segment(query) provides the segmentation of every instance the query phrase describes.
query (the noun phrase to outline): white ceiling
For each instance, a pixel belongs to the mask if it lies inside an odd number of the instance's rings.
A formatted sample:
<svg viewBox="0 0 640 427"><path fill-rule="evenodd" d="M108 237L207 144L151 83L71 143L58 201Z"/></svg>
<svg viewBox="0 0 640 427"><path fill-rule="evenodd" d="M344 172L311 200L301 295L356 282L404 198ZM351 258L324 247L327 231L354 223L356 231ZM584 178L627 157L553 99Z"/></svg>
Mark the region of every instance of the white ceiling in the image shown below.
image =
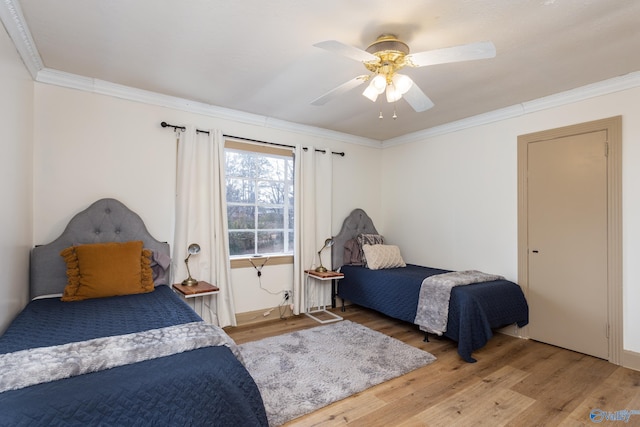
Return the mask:
<svg viewBox="0 0 640 427"><path fill-rule="evenodd" d="M412 0L392 1L366 0L241 0L177 0L4 0L23 12L25 32L30 32L43 67L234 110L350 134L381 141L587 85L640 70L640 0ZM395 33L416 52L488 40L496 44L496 58L404 70L435 103L433 108L417 114L402 100L396 104L398 119L392 120L393 106L379 100L376 105L361 95L364 85L321 107L309 103L334 87L366 71L362 64L312 46L316 42L333 39L364 49L382 33ZM377 119L381 106L385 119Z"/></svg>

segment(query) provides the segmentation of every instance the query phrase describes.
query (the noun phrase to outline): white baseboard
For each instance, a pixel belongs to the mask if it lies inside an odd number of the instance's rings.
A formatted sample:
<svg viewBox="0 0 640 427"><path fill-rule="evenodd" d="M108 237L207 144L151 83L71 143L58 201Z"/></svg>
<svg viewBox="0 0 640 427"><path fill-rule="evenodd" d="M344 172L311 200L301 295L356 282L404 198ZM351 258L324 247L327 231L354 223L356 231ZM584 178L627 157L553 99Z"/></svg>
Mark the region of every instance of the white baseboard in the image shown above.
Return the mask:
<svg viewBox="0 0 640 427"><path fill-rule="evenodd" d="M640 353L628 350L623 350L622 357L622 366L631 369L635 370L640 371Z"/></svg>
<svg viewBox="0 0 640 427"><path fill-rule="evenodd" d="M523 328L518 327L516 324L514 324L496 330L496 332L500 333L517 338L528 339L528 334L526 330L526 326Z"/></svg>
<svg viewBox="0 0 640 427"><path fill-rule="evenodd" d="M623 350L621 364L620 366L631 369L640 371L640 353L627 350ZM510 326L503 328L497 330L497 332L505 334L514 337L528 339L527 326L523 328L518 328L517 325L510 325Z"/></svg>
<svg viewBox="0 0 640 427"><path fill-rule="evenodd" d="M236 313L236 321L238 326L258 323L278 319L282 316L287 317L291 317L292 313L288 305L284 305L278 307L240 313Z"/></svg>

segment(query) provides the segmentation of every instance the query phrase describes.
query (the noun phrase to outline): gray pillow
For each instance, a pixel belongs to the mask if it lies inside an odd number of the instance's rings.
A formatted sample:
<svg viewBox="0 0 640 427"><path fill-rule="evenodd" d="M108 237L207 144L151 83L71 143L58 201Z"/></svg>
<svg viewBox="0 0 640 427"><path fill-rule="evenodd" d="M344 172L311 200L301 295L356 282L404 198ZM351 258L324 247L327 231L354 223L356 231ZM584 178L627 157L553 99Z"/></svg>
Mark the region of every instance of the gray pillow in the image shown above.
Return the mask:
<svg viewBox="0 0 640 427"><path fill-rule="evenodd" d="M363 264L360 252L360 246L356 238L348 240L344 245L343 260L343 265L363 265Z"/></svg>
<svg viewBox="0 0 640 427"><path fill-rule="evenodd" d="M365 245L369 245L384 244L384 239L382 235L376 234L361 234L357 236L359 246L359 254L361 262L366 266L366 257L362 248Z"/></svg>

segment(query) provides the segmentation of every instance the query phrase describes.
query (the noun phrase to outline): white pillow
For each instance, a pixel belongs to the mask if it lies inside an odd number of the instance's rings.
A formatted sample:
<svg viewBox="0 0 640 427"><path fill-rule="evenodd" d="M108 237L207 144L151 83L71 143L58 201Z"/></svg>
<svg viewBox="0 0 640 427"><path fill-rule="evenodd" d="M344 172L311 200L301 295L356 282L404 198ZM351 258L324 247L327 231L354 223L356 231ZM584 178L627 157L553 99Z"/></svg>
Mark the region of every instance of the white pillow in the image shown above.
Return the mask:
<svg viewBox="0 0 640 427"><path fill-rule="evenodd" d="M406 267L406 265L401 256L399 246L391 245L375 244L377 245L364 245L363 248L368 268L374 270L389 268Z"/></svg>

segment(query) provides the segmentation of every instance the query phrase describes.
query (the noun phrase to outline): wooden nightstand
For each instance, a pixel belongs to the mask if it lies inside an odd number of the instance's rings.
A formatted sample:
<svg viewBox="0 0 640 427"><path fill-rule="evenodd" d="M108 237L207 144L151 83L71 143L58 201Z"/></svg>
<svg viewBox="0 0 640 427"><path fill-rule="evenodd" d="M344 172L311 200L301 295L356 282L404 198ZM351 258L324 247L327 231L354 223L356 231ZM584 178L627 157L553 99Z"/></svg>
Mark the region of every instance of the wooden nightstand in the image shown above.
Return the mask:
<svg viewBox="0 0 640 427"><path fill-rule="evenodd" d="M205 281L199 281L197 285L193 286L188 286L180 284L173 284L173 288L177 294L182 296L185 300L201 318L204 318L203 314L204 310L204 297L208 295L217 295L219 292L219 288ZM200 301L199 310L196 306L195 300L198 297Z"/></svg>
<svg viewBox="0 0 640 427"><path fill-rule="evenodd" d="M331 285L331 294L332 308L335 308L336 283L339 279L344 278L344 274L332 271L322 272L317 272L314 270L305 270L307 277L305 286L306 296L305 298L306 310L305 314L320 323L328 323L343 320L342 317L326 309L326 304L318 302L315 311L310 306L310 300L309 296L310 292L310 286L309 279L313 279L317 291L317 285L323 285L330 281ZM324 295L322 291L321 300ZM322 288L324 291L324 286Z"/></svg>
<svg viewBox="0 0 640 427"><path fill-rule="evenodd" d="M192 298L202 296L215 294L219 293L219 288L204 281L199 281L197 285L193 286L188 286L180 284L174 284L173 288L186 298Z"/></svg>

